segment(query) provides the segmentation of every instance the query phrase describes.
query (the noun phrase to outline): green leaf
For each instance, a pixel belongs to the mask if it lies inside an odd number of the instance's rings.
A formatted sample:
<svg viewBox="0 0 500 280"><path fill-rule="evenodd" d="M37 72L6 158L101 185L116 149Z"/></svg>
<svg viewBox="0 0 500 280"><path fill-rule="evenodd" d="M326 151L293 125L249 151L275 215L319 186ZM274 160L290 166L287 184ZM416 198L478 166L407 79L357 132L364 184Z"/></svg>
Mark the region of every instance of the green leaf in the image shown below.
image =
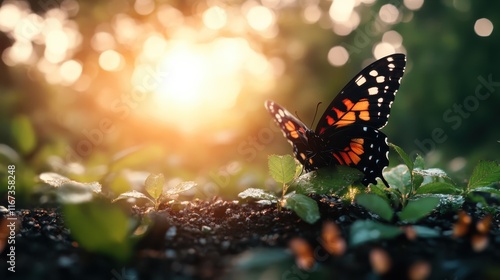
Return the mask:
<svg viewBox="0 0 500 280"><path fill-rule="evenodd" d="M402 148L391 143L389 143L389 146L395 150L399 155L409 170L413 170L414 166L413 163L410 158Z"/></svg>
<svg viewBox="0 0 500 280"><path fill-rule="evenodd" d="M423 185L417 189L416 194L456 194L460 193L460 189L456 186L445 182L434 182L427 184Z"/></svg>
<svg viewBox="0 0 500 280"><path fill-rule="evenodd" d="M437 210L439 213L444 214L452 212L457 212L462 206L465 200L464 196L460 194L454 195L456 194L427 194L423 195L419 195L415 198L422 197L434 197L440 200L439 207L434 210Z"/></svg>
<svg viewBox="0 0 500 280"><path fill-rule="evenodd" d="M417 154L417 155L413 163L413 167L414 171L416 169L424 169L425 167L425 162L422 156L421 156Z"/></svg>
<svg viewBox="0 0 500 280"><path fill-rule="evenodd" d="M400 220L407 222L414 222L426 216L436 208L440 201L440 199L436 197L421 197L421 198L410 200L406 206L402 211L398 213Z"/></svg>
<svg viewBox="0 0 500 280"><path fill-rule="evenodd" d="M280 183L285 184L293 180L296 172L296 165L295 160L292 156L288 155L280 156L276 155L272 155L268 157L268 163L270 176L277 182Z"/></svg>
<svg viewBox="0 0 500 280"><path fill-rule="evenodd" d="M316 201L304 195L296 193L290 196L286 199L286 202L284 207L293 211L303 220L311 224L315 223L320 217L319 209Z"/></svg>
<svg viewBox="0 0 500 280"><path fill-rule="evenodd" d="M295 159L296 164L295 171L294 179L300 176L303 170L303 168L302 164L299 163L301 162L297 162L299 161Z"/></svg>
<svg viewBox="0 0 500 280"><path fill-rule="evenodd" d="M376 241L382 239L390 239L395 237L403 233L402 229L396 226L387 225L371 220L358 220L353 223L350 230L350 242L352 246L360 245L367 242Z"/></svg>
<svg viewBox="0 0 500 280"><path fill-rule="evenodd" d="M414 174L418 174L422 176L436 177L443 178L449 178L449 177L446 173L446 172L441 169L437 168L430 168L428 169L416 169L412 172L414 172Z"/></svg>
<svg viewBox="0 0 500 280"><path fill-rule="evenodd" d="M178 194L191 189L197 185L195 182L191 181L186 181L180 183L176 186L172 188L167 189L165 193L167 196Z"/></svg>
<svg viewBox="0 0 500 280"><path fill-rule="evenodd" d="M420 187L424 180L424 177L421 175L417 173L414 173L413 176L412 186L413 184L413 190L417 190ZM415 169L414 172L416 171Z"/></svg>
<svg viewBox="0 0 500 280"><path fill-rule="evenodd" d="M100 193L102 188L99 182L91 182L85 183L74 181L64 176L57 173L49 172L44 172L46 173L41 173L38 177L41 181L55 188L56 188L56 193L58 197L59 202L64 203L80 203L87 202L93 199L93 193Z"/></svg>
<svg viewBox="0 0 500 280"><path fill-rule="evenodd" d="M244 191L239 193L238 196L239 197L243 199L252 198L258 200L268 200L273 202L277 202L278 197L275 195L269 192L265 191L261 189L253 188L249 188Z"/></svg>
<svg viewBox="0 0 500 280"><path fill-rule="evenodd" d="M374 185L375 184L370 185L370 193L372 193L380 197L386 201L388 202L390 201L388 197L386 192L386 188L384 184L382 183L381 183Z"/></svg>
<svg viewBox="0 0 500 280"><path fill-rule="evenodd" d="M128 232L129 228L129 219L121 210L118 206L110 204L91 202L93 203L73 204L67 204L63 206L64 221L66 226L70 229L71 234L75 240L79 243L79 246L89 251L104 254L114 258L120 262L124 262L130 257L132 250L132 245L130 241Z"/></svg>
<svg viewBox="0 0 500 280"><path fill-rule="evenodd" d="M484 192L493 194L500 195L500 189L492 187L479 187L472 190L475 192Z"/></svg>
<svg viewBox="0 0 500 280"><path fill-rule="evenodd" d="M31 152L35 148L36 144L36 135L33 127L30 120L27 116L22 115L16 117L12 119L11 128L11 132L16 145L19 150L20 154L27 154Z"/></svg>
<svg viewBox="0 0 500 280"><path fill-rule="evenodd" d="M51 172L44 172L39 175L39 179L43 182L53 187L59 187L63 184L71 181L70 179L64 176L57 173Z"/></svg>
<svg viewBox="0 0 500 280"><path fill-rule="evenodd" d="M154 204L155 202L154 200L142 193L135 190L132 190L132 191L120 194L118 197L111 201L113 202L113 203L117 201L126 199L133 198L137 199L139 198L148 200Z"/></svg>
<svg viewBox="0 0 500 280"><path fill-rule="evenodd" d="M383 172L383 175L392 188L396 188L400 193L404 194L408 194L408 189L411 185L411 175L409 170L406 165L400 164Z"/></svg>
<svg viewBox="0 0 500 280"><path fill-rule="evenodd" d="M360 181L365 175L357 169L345 166L337 166L334 168L327 167L307 173L297 178L291 183L291 187L296 189L297 193L306 194L325 194L330 195L337 194L352 185L355 181Z"/></svg>
<svg viewBox="0 0 500 280"><path fill-rule="evenodd" d="M474 168L473 172L469 181L468 188L470 190L481 187L485 187L495 183L500 183L500 166L497 162L491 161L480 161L476 167Z"/></svg>
<svg viewBox="0 0 500 280"><path fill-rule="evenodd" d="M96 187L91 185L72 181L74 182L63 183L57 190L58 199L60 203L79 203L88 202L93 199L93 193L92 188ZM99 187L100 189L100 184Z"/></svg>
<svg viewBox="0 0 500 280"><path fill-rule="evenodd" d="M161 174L153 174L149 175L145 181L145 189L150 196L156 201L159 199L163 192L163 187L165 183L165 179L163 174L159 173Z"/></svg>
<svg viewBox="0 0 500 280"><path fill-rule="evenodd" d="M14 163L19 164L22 160L20 155L14 149L9 146L0 143L0 157L1 161L0 162L4 162L6 165Z"/></svg>
<svg viewBox="0 0 500 280"><path fill-rule="evenodd" d="M378 215L383 219L390 222L392 219L394 212L388 202L379 196L375 194L360 194L356 196L356 202L360 205L367 209L371 212Z"/></svg>

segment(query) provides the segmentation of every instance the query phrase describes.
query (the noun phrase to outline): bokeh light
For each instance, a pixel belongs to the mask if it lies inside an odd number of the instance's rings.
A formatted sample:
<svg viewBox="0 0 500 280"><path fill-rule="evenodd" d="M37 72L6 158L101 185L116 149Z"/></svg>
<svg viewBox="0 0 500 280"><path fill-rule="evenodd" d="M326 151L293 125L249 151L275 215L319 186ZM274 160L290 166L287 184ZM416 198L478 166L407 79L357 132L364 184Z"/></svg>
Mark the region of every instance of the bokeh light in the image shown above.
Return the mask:
<svg viewBox="0 0 500 280"><path fill-rule="evenodd" d="M345 22L349 20L355 6L355 0L333 0L329 10L329 14L332 20L336 22Z"/></svg>
<svg viewBox="0 0 500 280"><path fill-rule="evenodd" d="M221 8L217 6L215 6L208 8L203 14L203 22L208 28L213 29L215 30L220 29L226 25L227 21L227 15L225 11Z"/></svg>
<svg viewBox="0 0 500 280"><path fill-rule="evenodd" d="M116 71L120 70L123 65L123 59L121 55L117 52L113 50L107 50L100 54L99 59L99 66L103 69L107 71Z"/></svg>
<svg viewBox="0 0 500 280"><path fill-rule="evenodd" d="M262 31L267 29L271 27L275 20L275 16L273 12L268 8L263 6L257 6L251 7L247 13L247 17L248 23L252 28L258 31Z"/></svg>
<svg viewBox="0 0 500 280"><path fill-rule="evenodd" d="M379 18L384 22L390 24L394 24L398 22L400 15L399 11L396 6L395 6L391 4L385 4L380 8L379 13Z"/></svg>
<svg viewBox="0 0 500 280"><path fill-rule="evenodd" d="M424 4L424 0L404 0L403 2L406 8L408 8L410 10L416 10L420 9L423 5Z"/></svg>
<svg viewBox="0 0 500 280"><path fill-rule="evenodd" d="M485 18L481 18L476 21L474 25L474 30L477 35L482 37L486 37L490 36L493 31L493 24L489 19Z"/></svg>
<svg viewBox="0 0 500 280"><path fill-rule="evenodd" d="M349 58L349 54L346 49L342 46L336 46L332 48L331 48L329 52L328 53L328 61L329 61L331 65L336 66L338 67L343 65L347 62Z"/></svg>
<svg viewBox="0 0 500 280"><path fill-rule="evenodd" d="M82 65L78 62L74 60L68 60L63 63L60 67L59 71L62 79L62 83L65 85L70 85L74 83L80 76L82 72Z"/></svg>

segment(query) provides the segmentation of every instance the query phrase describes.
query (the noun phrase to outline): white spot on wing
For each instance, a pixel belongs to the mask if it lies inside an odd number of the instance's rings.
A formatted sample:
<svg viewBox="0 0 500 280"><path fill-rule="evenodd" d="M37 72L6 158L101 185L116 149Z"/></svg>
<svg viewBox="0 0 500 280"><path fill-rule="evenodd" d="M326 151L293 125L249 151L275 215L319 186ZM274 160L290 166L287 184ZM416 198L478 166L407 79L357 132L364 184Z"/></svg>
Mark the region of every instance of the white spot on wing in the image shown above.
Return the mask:
<svg viewBox="0 0 500 280"><path fill-rule="evenodd" d="M383 83L385 81L385 77L383 76L380 76L376 77L377 84L378 83Z"/></svg>
<svg viewBox="0 0 500 280"><path fill-rule="evenodd" d="M363 85L366 81L366 78L362 76L359 76L357 80L356 79L356 84L359 86Z"/></svg>
<svg viewBox="0 0 500 280"><path fill-rule="evenodd" d="M378 72L376 70L372 70L369 72L369 76L370 75L374 77L378 76Z"/></svg>
<svg viewBox="0 0 500 280"><path fill-rule="evenodd" d="M369 96L370 95L374 95L378 94L379 90L377 87L372 87L368 89Z"/></svg>
<svg viewBox="0 0 500 280"><path fill-rule="evenodd" d="M389 57L388 56L387 61L390 62L394 61L394 58L393 57ZM406 59L406 58L405 57L405 59Z"/></svg>

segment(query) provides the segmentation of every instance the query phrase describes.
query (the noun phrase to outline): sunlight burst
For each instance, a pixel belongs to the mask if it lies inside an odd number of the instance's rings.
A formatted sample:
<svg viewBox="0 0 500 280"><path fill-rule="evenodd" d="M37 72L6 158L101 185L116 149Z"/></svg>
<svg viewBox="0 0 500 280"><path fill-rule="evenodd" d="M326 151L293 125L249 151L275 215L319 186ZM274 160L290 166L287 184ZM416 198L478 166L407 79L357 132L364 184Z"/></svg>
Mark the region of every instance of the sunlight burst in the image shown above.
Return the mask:
<svg viewBox="0 0 500 280"><path fill-rule="evenodd" d="M252 85L245 87L258 93L269 89L272 85L274 71L272 65L264 55L253 50L245 39L239 38L219 38L207 43L193 43L186 40L170 40L164 51L153 60L144 53L142 57L148 61L150 70L144 66L138 66L133 81L136 87L142 87L151 93L151 104L147 107L148 114L155 116L168 123L172 123L186 131L194 131L200 127L211 124L228 122L227 112L233 108L244 85L252 81ZM161 73L155 79L159 81L156 86L151 86L147 75L151 72Z"/></svg>

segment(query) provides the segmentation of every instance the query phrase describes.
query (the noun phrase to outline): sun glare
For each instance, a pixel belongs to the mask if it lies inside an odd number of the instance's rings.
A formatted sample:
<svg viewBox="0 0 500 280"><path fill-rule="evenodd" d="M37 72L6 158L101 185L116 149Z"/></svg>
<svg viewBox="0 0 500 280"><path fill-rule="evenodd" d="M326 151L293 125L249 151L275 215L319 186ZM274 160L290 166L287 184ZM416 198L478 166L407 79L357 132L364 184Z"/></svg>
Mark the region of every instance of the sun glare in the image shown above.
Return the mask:
<svg viewBox="0 0 500 280"><path fill-rule="evenodd" d="M206 68L206 62L200 54L187 48L178 48L165 57L159 66L166 72L166 77L161 81L159 89L156 96L160 102L172 102L180 106L195 106L200 100L199 96L207 85L208 72Z"/></svg>
<svg viewBox="0 0 500 280"><path fill-rule="evenodd" d="M252 49L246 40L239 38L219 38L207 43L195 43L184 40L171 40L165 47L164 52L153 61L150 57L142 56L151 63L139 65L133 82L135 87L145 88L152 93L152 101L147 110L148 114L156 116L166 122L172 123L188 132L196 130L201 126L228 121L227 112L233 108L244 84L251 81L253 85L247 86L256 93L267 90L272 86L273 67L266 57ZM157 86L142 86L148 80L157 80ZM147 75L154 76L148 79Z"/></svg>

